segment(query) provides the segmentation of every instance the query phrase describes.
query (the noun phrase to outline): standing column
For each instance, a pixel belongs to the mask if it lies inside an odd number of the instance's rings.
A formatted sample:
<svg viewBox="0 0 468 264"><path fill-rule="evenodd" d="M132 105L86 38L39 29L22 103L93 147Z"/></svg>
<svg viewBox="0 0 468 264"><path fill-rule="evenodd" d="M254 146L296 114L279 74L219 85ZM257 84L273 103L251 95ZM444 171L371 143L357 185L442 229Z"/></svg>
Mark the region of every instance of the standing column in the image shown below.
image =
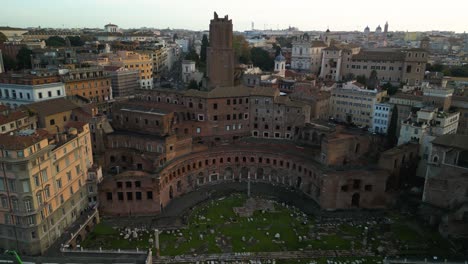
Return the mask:
<svg viewBox="0 0 468 264"><path fill-rule="evenodd" d="M250 170L248 173L248 179L247 194L249 198L250 196Z"/></svg>
<svg viewBox="0 0 468 264"><path fill-rule="evenodd" d="M160 256L160 252L159 237L159 230L157 229L156 228L154 232L155 236L155 240L156 256L158 257Z"/></svg>

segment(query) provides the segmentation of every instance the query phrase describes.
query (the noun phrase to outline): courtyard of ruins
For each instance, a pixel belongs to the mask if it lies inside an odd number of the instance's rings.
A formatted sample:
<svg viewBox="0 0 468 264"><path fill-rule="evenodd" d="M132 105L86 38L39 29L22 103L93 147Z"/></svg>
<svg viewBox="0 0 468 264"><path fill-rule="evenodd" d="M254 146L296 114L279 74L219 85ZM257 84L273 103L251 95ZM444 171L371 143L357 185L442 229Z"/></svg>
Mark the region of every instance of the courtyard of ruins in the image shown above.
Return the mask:
<svg viewBox="0 0 468 264"><path fill-rule="evenodd" d="M436 232L414 221L410 217L395 213L388 213L383 217L348 220L344 219L322 219L306 214L294 206L276 201L258 197L249 198L243 194L231 194L231 195L211 200L193 208L187 213L188 225L177 229L160 229L160 256L192 255L214 253L245 252L313 252L319 257L315 261L320 264L320 253L327 257L327 252L333 251L336 256L343 256L343 260L350 259L360 260L359 263L374 263L386 256L450 256L450 245ZM133 249L146 250L151 247L155 253L154 228L136 227L114 227L103 220L80 246L86 249Z"/></svg>

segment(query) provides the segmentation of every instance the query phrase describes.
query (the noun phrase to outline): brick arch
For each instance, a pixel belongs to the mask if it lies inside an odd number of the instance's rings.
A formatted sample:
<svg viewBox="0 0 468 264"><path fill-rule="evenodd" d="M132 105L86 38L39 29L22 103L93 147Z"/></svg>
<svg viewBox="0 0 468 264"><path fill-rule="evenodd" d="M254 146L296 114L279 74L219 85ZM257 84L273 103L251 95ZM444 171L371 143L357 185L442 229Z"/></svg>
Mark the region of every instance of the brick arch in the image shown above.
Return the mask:
<svg viewBox="0 0 468 264"><path fill-rule="evenodd" d="M260 181L277 185L282 185L289 187L297 188L297 183L300 176L300 190L307 194L311 192L306 188L311 185L319 186L320 177L316 177L318 171L313 164L302 158L281 153L256 150L240 150L235 148L229 151L216 151L212 150L191 154L179 159L174 160L169 163L160 171L159 184L160 191L159 196L159 200L165 208L172 199L168 199L170 186L177 186L178 182L182 188L178 191L173 190L173 198L184 194L205 185L215 184L232 181L247 181L250 172L250 179L254 181Z"/></svg>

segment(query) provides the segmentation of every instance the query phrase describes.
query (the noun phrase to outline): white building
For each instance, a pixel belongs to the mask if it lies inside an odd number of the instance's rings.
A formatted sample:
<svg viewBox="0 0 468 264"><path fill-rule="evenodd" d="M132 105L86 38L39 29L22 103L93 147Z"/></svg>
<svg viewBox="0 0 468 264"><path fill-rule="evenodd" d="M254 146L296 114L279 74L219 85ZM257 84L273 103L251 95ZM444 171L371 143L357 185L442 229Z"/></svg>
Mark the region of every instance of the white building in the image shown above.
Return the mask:
<svg viewBox="0 0 468 264"><path fill-rule="evenodd" d="M178 39L174 42L179 45L183 53L184 52L188 52L189 50L189 40L187 39Z"/></svg>
<svg viewBox="0 0 468 264"><path fill-rule="evenodd" d="M117 25L109 23L110 24L105 25L104 27L106 32L113 33L119 32L118 27Z"/></svg>
<svg viewBox="0 0 468 264"><path fill-rule="evenodd" d="M291 69L298 70L302 70L314 73L318 73L320 67L322 62L322 50L328 46L322 41L310 41L306 38L307 39L302 39L293 41L292 45L291 64Z"/></svg>
<svg viewBox="0 0 468 264"><path fill-rule="evenodd" d="M385 103L379 103L374 105L374 111L373 120L372 131L376 133L387 134L388 128L390 123L392 111L393 106L389 104Z"/></svg>
<svg viewBox="0 0 468 264"><path fill-rule="evenodd" d="M182 63L182 74L183 82L186 84L190 83L191 80L195 80L198 84L203 78L203 73L198 71L196 68L196 65L194 61L187 60L183 60Z"/></svg>
<svg viewBox="0 0 468 264"><path fill-rule="evenodd" d="M286 69L285 70L286 61L285 57L282 54L280 50L280 54L275 58L275 62L274 71L278 76L285 77L285 73Z"/></svg>
<svg viewBox="0 0 468 264"><path fill-rule="evenodd" d="M431 141L435 139L436 137L449 134L455 134L457 131L460 113L458 112L448 112L440 111L435 107L426 107L416 112L418 113L413 117L403 121L401 125L400 134L398 141L398 146L410 142L414 142L419 143L420 147L419 153L422 158L418 167L417 176L423 176L426 170L426 164L429 156L432 151L432 146Z"/></svg>
<svg viewBox="0 0 468 264"><path fill-rule="evenodd" d="M0 83L0 103L7 106L12 108L16 108L21 105L63 97L66 95L65 90L65 86L61 81L56 83L40 84L35 85L25 84L14 84Z"/></svg>

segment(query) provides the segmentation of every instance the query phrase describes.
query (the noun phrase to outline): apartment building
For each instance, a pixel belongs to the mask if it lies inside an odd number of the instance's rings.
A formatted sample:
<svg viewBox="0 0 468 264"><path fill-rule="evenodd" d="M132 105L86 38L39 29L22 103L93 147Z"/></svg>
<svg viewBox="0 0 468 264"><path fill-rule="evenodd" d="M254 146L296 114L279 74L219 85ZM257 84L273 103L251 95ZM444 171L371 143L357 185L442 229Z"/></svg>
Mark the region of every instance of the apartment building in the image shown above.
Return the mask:
<svg viewBox="0 0 468 264"><path fill-rule="evenodd" d="M62 81L64 82L66 88L66 92L67 96L77 95L88 99L93 102L97 102L97 103L112 100L112 91L110 78L107 73L102 67L87 67L85 68L80 68L68 70L62 77Z"/></svg>
<svg viewBox="0 0 468 264"><path fill-rule="evenodd" d="M134 96L136 90L140 88L139 76L139 72L136 70L129 70L128 68L117 66L105 66L104 69L108 73L111 80L112 94L112 98L118 98Z"/></svg>
<svg viewBox="0 0 468 264"><path fill-rule="evenodd" d="M353 123L359 126L373 127L373 118L375 105L382 102L383 97L387 95L386 91L377 89L371 90L365 88L365 86L357 82L348 82L339 87L332 89L331 92L330 113L332 117L339 121L350 123Z"/></svg>
<svg viewBox="0 0 468 264"><path fill-rule="evenodd" d="M11 108L16 108L19 106L36 102L65 97L66 95L65 87L58 76L50 74L41 75L35 74L15 74L4 74L0 75L0 103Z"/></svg>
<svg viewBox="0 0 468 264"><path fill-rule="evenodd" d="M80 213L88 207L87 190L86 191L87 169L93 165L91 143L88 124L79 122L69 122L67 131L53 135L42 129L19 132L12 134L0 135L0 141L2 146L0 158L3 168L0 183L0 198L1 202L0 215L0 248L15 249L22 254L34 255L41 254L60 237L71 224L79 217Z"/></svg>
<svg viewBox="0 0 468 264"><path fill-rule="evenodd" d="M135 70L139 72L139 80L141 89L153 89L153 62L149 56L130 51L118 51L114 54L106 54L106 56L98 58L98 64L102 66L118 66L123 67L130 70Z"/></svg>

